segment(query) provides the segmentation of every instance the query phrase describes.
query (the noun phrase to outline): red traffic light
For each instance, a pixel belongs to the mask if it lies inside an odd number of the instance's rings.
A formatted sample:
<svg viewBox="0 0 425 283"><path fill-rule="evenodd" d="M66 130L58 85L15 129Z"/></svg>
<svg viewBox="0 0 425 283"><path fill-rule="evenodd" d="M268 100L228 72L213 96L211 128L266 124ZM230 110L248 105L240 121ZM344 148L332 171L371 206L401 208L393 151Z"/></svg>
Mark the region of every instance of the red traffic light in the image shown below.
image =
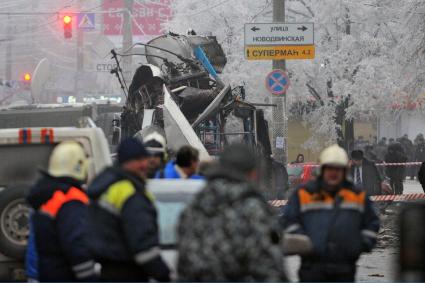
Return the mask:
<svg viewBox="0 0 425 283"><path fill-rule="evenodd" d="M68 15L65 15L63 18L64 25L65 23L66 25L71 23L72 21L72 17Z"/></svg>
<svg viewBox="0 0 425 283"><path fill-rule="evenodd" d="M24 81L27 81L25 82L31 81L31 74L27 73L25 73L24 76Z"/></svg>
<svg viewBox="0 0 425 283"><path fill-rule="evenodd" d="M72 36L72 16L68 15L64 15L63 18L64 38L71 38Z"/></svg>

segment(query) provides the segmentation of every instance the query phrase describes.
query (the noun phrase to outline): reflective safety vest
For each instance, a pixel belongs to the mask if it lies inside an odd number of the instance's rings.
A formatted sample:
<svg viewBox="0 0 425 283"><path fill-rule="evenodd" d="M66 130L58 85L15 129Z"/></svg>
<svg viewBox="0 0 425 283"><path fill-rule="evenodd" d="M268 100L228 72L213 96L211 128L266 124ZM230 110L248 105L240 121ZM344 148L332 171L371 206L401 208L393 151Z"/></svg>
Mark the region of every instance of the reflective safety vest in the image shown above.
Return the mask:
<svg viewBox="0 0 425 283"><path fill-rule="evenodd" d="M344 183L341 189L333 195L322 189L320 180L307 183L293 193L283 211L281 220L286 233L307 235L312 241L314 248L314 254L309 258L321 261L337 262L354 264L362 252L370 251L376 243L377 234L379 229L379 219L374 208L373 204L366 195L365 191L355 188L353 184L349 182Z"/></svg>
<svg viewBox="0 0 425 283"><path fill-rule="evenodd" d="M339 209L347 209L356 210L360 212L364 211L365 202L366 194L364 191L359 192L355 192L349 189L344 188L339 191L335 197L331 196L329 193L323 192L315 192L311 193L303 188L298 191L300 204L300 208L301 212L305 212L313 210L324 209L333 209L335 204L335 199L336 197L340 198L341 202L339 205Z"/></svg>
<svg viewBox="0 0 425 283"><path fill-rule="evenodd" d="M88 221L89 239L91 245L91 249L95 257L100 260L122 262L135 263L142 265L160 258L157 212L154 203L154 196L145 187L144 180L140 179L136 176L131 175L120 168L112 167L107 169L94 179L88 189L88 193L90 200ZM150 276L148 271L140 270L140 274L146 276L144 280L148 280Z"/></svg>
<svg viewBox="0 0 425 283"><path fill-rule="evenodd" d="M135 194L138 193L135 187L131 181L123 179L117 182L108 187L108 189L103 193L98 201L99 206L103 208L109 212L116 215L120 215L122 207L127 201L131 197ZM144 189L143 193L147 199L149 199L153 203L155 199L152 193Z"/></svg>
<svg viewBox="0 0 425 283"><path fill-rule="evenodd" d="M87 246L86 231L87 228L84 222L87 218L89 198L86 193L79 186L79 182L71 178L63 177L54 177L46 174L32 187L27 200L34 210L32 217L32 231L35 241L28 247L35 250L39 258L33 258L34 264L38 270L38 281L59 281L66 282L78 280L94 280L97 276L96 265Z"/></svg>
<svg viewBox="0 0 425 283"><path fill-rule="evenodd" d="M79 201L86 205L89 203L89 199L87 195L83 192L77 188L72 187L65 193L61 190L56 191L50 199L39 208L40 212L49 216L55 219L59 211L65 203L72 201Z"/></svg>

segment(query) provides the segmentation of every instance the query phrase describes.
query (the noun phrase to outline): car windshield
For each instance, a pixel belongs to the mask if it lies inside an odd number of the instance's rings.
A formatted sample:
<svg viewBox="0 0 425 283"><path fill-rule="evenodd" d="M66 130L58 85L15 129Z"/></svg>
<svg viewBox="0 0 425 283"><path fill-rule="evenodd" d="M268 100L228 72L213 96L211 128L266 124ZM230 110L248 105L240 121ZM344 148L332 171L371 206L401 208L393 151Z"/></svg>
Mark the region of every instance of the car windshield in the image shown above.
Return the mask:
<svg viewBox="0 0 425 283"><path fill-rule="evenodd" d="M287 168L288 174L290 176L301 176L303 172L303 167L299 166L292 166L294 167L288 166L288 170Z"/></svg>
<svg viewBox="0 0 425 283"><path fill-rule="evenodd" d="M47 167L49 157L55 145L53 144L28 144L26 145L4 145L0 146L0 185L6 185L18 181L21 183L31 183L37 179L39 169L46 169Z"/></svg>

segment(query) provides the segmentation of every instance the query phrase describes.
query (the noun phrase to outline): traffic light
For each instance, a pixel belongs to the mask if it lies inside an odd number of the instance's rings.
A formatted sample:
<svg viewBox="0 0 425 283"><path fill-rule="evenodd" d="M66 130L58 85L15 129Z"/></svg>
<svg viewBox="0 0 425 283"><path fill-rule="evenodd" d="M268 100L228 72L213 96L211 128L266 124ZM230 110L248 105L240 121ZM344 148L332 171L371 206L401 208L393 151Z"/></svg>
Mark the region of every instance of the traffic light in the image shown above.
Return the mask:
<svg viewBox="0 0 425 283"><path fill-rule="evenodd" d="M25 73L23 79L24 77L24 81L26 82L30 82L31 80L31 74L29 73Z"/></svg>
<svg viewBox="0 0 425 283"><path fill-rule="evenodd" d="M19 86L26 90L29 90L31 85L32 75L30 73L26 72L25 74L24 72L22 79L19 84Z"/></svg>
<svg viewBox="0 0 425 283"><path fill-rule="evenodd" d="M63 19L64 37L65 38L72 38L72 16L68 15L64 15Z"/></svg>

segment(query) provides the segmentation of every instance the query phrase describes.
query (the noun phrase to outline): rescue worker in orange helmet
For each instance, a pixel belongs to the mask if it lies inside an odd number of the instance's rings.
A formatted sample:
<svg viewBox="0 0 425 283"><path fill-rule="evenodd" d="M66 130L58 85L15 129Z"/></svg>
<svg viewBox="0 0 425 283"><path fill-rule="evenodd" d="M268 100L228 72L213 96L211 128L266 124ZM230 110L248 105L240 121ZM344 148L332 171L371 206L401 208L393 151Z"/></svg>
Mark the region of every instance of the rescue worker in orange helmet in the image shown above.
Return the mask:
<svg viewBox="0 0 425 283"><path fill-rule="evenodd" d="M366 191L356 187L346 178L349 160L346 151L337 145L333 145L322 152L319 159L321 168L320 176L315 180L303 185L293 193L287 205L283 210L282 222L287 234L287 238L296 236L309 238L309 244L312 248L301 255L302 263L299 272L300 282L347 282L355 280L356 262L363 251L369 253L376 243L377 233L379 229L379 220L372 203L366 195Z"/></svg>
<svg viewBox="0 0 425 283"><path fill-rule="evenodd" d="M87 179L88 165L88 160L80 143L70 141L61 143L55 147L50 157L47 171L31 189L27 201L34 210L32 221L36 249L38 256L38 281L62 281L66 282L79 280L84 281L96 279L97 267L90 254L85 241L85 221L87 213L88 197L82 186Z"/></svg>

